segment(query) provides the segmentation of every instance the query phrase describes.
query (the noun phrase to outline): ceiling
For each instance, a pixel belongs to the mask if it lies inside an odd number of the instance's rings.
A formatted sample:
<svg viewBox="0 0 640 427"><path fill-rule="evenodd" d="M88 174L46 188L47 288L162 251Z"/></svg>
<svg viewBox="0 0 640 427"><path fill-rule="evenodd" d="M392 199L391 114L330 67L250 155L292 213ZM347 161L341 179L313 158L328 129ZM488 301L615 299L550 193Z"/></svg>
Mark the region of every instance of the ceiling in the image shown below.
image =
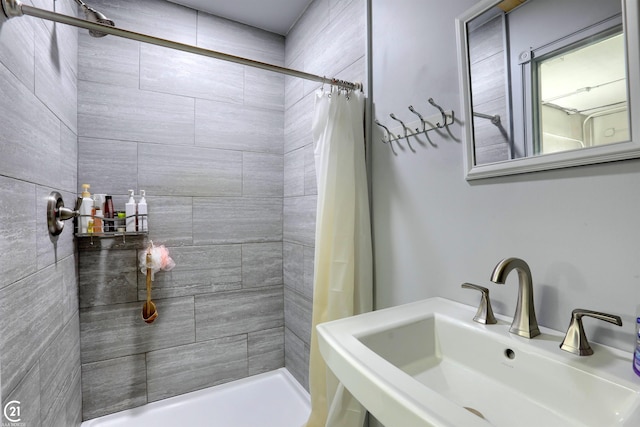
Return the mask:
<svg viewBox="0 0 640 427"><path fill-rule="evenodd" d="M312 0L188 0L170 0L170 1L198 10L282 35L286 35L297 20L303 13Z"/></svg>

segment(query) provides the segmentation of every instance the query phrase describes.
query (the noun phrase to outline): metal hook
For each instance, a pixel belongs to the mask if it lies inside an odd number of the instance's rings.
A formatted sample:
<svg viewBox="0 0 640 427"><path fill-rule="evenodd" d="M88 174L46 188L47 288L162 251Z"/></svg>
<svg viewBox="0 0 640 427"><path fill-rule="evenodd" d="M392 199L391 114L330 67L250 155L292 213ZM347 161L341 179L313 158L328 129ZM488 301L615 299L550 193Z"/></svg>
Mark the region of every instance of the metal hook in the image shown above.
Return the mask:
<svg viewBox="0 0 640 427"><path fill-rule="evenodd" d="M408 139L408 135L407 131L408 129L406 125L392 113L391 112L390 116L392 119L398 121L402 126L404 130L404 136L407 140Z"/></svg>
<svg viewBox="0 0 640 427"><path fill-rule="evenodd" d="M416 111L412 105L411 104L408 108L410 111L418 116L422 124L422 132L425 132L426 128L426 123L422 115ZM415 130L418 131L418 129Z"/></svg>
<svg viewBox="0 0 640 427"><path fill-rule="evenodd" d="M447 126L447 117L445 112L442 107L441 108L438 104L437 105L433 99L434 98L429 98L428 101L431 105L435 107L440 111L442 118L442 123L436 123L436 126L441 129Z"/></svg>
<svg viewBox="0 0 640 427"><path fill-rule="evenodd" d="M390 143L391 141L391 134L389 130L386 126L381 123L376 119L374 123L381 127L385 130L387 134L387 138ZM383 137L382 141L385 143L387 143L387 142Z"/></svg>

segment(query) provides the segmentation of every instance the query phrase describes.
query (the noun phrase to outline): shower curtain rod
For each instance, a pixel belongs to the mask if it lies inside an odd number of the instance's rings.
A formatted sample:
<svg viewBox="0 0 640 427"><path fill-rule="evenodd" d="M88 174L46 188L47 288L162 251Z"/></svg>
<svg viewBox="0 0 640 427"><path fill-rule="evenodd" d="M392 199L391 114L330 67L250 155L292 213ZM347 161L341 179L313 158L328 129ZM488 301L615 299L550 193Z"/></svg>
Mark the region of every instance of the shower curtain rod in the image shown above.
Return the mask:
<svg viewBox="0 0 640 427"><path fill-rule="evenodd" d="M22 4L19 0L1 0L2 7L5 15L9 18L18 16L27 15L60 23L98 32L178 50L262 69L278 73L353 90L362 89L362 84L336 79L329 78L262 62L223 53L148 35L101 24L54 12Z"/></svg>

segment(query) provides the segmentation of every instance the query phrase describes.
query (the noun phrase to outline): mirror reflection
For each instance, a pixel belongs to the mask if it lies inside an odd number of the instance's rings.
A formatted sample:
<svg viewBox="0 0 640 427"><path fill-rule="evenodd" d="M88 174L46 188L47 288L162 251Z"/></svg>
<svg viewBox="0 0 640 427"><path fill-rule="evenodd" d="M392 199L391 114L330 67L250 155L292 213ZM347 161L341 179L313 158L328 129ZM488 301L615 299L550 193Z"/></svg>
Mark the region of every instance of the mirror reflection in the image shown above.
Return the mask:
<svg viewBox="0 0 640 427"><path fill-rule="evenodd" d="M620 0L507 0L467 22L467 35L475 164L479 165L544 154L583 149L630 140L626 59Z"/></svg>

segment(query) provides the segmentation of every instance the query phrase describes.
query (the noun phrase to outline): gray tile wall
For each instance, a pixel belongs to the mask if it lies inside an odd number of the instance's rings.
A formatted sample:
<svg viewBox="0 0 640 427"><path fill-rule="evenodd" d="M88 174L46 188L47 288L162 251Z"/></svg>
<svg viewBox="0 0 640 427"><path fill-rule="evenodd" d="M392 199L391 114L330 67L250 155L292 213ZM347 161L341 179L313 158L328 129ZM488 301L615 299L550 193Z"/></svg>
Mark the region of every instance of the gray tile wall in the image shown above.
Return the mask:
<svg viewBox="0 0 640 427"><path fill-rule="evenodd" d="M94 39L80 32L78 83L78 183L90 182L93 192L115 194L116 209L122 209L127 189L146 190L149 207L149 238L168 247L176 264L174 271L157 273L153 293L159 316L153 324L146 324L141 317L142 302L146 297L145 276L137 271L137 252L146 241L127 238L126 246L117 241L79 242L80 281L79 285L83 407L84 420L284 366L285 330L283 260L284 132L284 76L117 38ZM91 4L125 28L275 64L284 65L285 38L163 1L96 0ZM20 251L29 252L29 245L23 244Z"/></svg>
<svg viewBox="0 0 640 427"><path fill-rule="evenodd" d="M46 198L53 189L60 192L68 205L73 205L77 186L77 118L78 31L73 28L28 17L9 19L0 18L0 114L3 118L0 136L0 295L0 400L5 403L14 400L20 401L21 422L29 426L77 426L81 423L80 346L77 264L72 229L68 226L58 238L50 239L46 222ZM55 3L56 11L66 14L75 14L74 0L60 0ZM34 6L54 10L54 0L33 0ZM0 415L3 425L9 421Z"/></svg>
<svg viewBox="0 0 640 427"><path fill-rule="evenodd" d="M509 123L509 102L507 90L504 83L506 79L506 49L503 34L503 19L500 15L473 30L469 45L470 67L472 71L473 79L471 83L473 92L473 111L490 115L498 115L503 119L502 123ZM473 126L476 164L483 164L507 160L512 157L510 142L510 130L508 126L502 128L493 124L488 119L473 117Z"/></svg>
<svg viewBox="0 0 640 427"><path fill-rule="evenodd" d="M283 267L284 284L285 365L301 384L308 388L308 371L313 291L313 270L316 202L317 194L311 125L314 102L314 91L321 85L291 77L285 77L284 148ZM287 36L285 46L285 63L287 67L347 80L365 82L366 74L366 0L314 0Z"/></svg>

